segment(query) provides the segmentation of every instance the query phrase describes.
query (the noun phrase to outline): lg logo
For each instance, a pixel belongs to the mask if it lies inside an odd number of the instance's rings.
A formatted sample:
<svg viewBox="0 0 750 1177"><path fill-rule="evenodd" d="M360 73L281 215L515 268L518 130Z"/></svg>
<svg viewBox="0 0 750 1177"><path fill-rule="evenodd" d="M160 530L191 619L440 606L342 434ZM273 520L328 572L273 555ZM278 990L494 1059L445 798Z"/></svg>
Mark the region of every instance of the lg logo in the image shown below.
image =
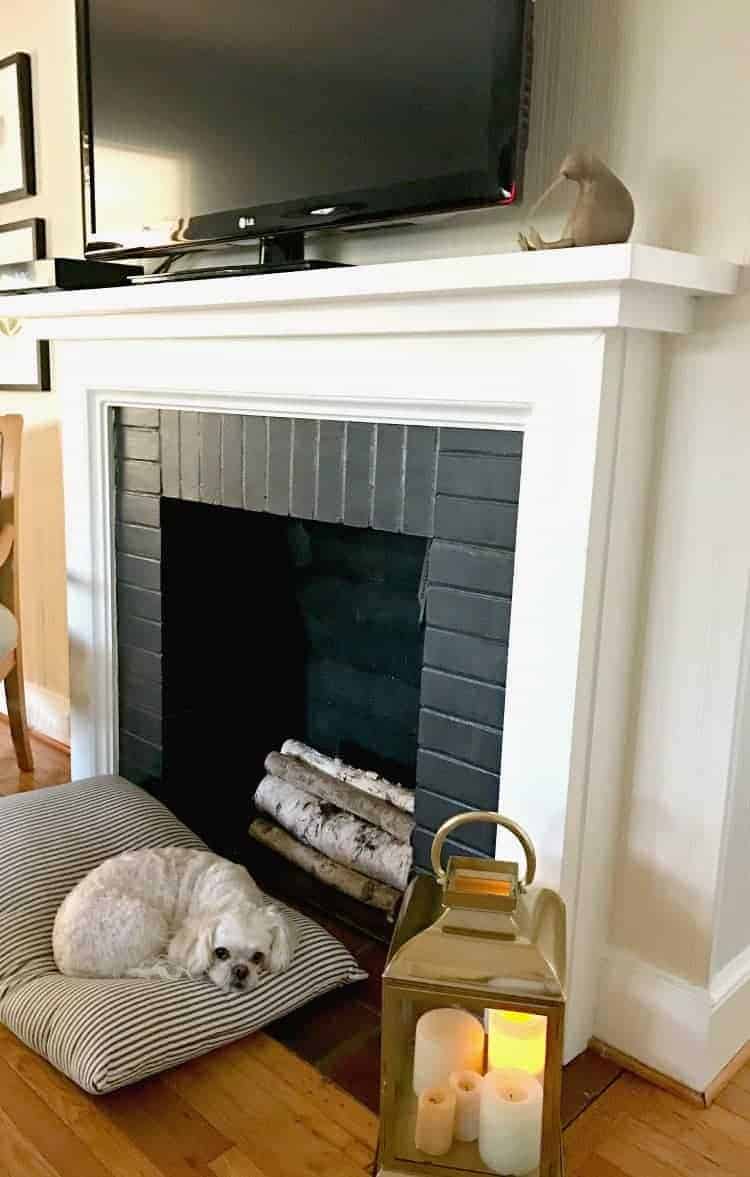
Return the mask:
<svg viewBox="0 0 750 1177"><path fill-rule="evenodd" d="M254 217L248 216L241 216L238 220L238 227L241 229L246 229L250 228L254 226L256 222Z"/></svg>

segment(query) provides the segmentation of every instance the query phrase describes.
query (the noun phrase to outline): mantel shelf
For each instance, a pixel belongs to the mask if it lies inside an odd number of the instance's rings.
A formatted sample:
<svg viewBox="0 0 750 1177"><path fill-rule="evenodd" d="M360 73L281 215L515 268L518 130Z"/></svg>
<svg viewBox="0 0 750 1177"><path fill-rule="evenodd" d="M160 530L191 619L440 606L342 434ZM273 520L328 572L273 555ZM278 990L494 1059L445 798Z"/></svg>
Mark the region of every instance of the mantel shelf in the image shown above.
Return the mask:
<svg viewBox="0 0 750 1177"><path fill-rule="evenodd" d="M683 333L691 330L694 296L733 294L739 285L738 265L634 243L590 248L389 263L296 273L210 279L108 289L11 295L0 297L0 316L19 318L36 337L54 339L157 338L243 336L298 333L389 333L554 330L624 327Z"/></svg>

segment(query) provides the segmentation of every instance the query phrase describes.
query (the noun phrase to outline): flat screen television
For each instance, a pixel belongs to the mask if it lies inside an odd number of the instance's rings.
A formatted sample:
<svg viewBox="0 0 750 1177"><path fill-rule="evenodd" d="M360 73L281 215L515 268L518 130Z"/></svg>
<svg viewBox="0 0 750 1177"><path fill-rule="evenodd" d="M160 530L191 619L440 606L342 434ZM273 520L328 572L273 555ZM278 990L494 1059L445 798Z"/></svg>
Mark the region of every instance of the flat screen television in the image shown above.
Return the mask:
<svg viewBox="0 0 750 1177"><path fill-rule="evenodd" d="M380 223L462 208L511 203L520 192L526 135L531 51L532 0L79 0L78 13L83 173L87 256L111 257L159 255L258 238L285 242L313 229Z"/></svg>

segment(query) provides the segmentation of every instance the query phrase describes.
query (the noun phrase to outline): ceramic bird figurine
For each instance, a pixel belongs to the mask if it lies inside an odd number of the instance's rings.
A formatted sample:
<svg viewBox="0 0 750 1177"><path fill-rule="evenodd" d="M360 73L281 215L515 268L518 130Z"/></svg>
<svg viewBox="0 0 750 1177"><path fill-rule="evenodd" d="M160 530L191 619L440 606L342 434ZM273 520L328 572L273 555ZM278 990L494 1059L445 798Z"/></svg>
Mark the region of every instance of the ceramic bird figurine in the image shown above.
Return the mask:
<svg viewBox="0 0 750 1177"><path fill-rule="evenodd" d="M618 243L627 242L633 227L635 211L631 194L622 182L596 155L585 149L577 148L570 152L562 162L558 175L529 212L529 218L534 214L555 188L565 180L575 181L579 186L577 201L566 222L560 240L548 242L533 228L519 235L519 244L523 250L535 250Z"/></svg>

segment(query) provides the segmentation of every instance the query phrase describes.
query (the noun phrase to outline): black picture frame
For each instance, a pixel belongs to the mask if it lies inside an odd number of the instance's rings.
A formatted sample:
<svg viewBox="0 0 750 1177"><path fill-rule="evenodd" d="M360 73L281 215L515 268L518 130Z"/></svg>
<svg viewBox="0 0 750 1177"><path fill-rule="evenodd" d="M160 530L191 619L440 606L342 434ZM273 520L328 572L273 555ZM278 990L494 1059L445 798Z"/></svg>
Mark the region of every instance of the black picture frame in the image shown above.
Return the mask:
<svg viewBox="0 0 750 1177"><path fill-rule="evenodd" d="M37 380L26 383L0 384L0 391L32 392L51 391L51 381L50 347L49 341L36 341L36 364ZM35 260L46 255L46 222L40 218L30 218L19 221L0 225L0 235L10 232L15 232L27 229L31 234L32 258L23 258L18 261Z"/></svg>
<svg viewBox="0 0 750 1177"><path fill-rule="evenodd" d="M36 194L36 178L31 69L31 60L28 54L19 52L0 60L0 70L9 69L16 69L18 110L21 151L22 185L18 188L0 193L0 203L15 201Z"/></svg>

